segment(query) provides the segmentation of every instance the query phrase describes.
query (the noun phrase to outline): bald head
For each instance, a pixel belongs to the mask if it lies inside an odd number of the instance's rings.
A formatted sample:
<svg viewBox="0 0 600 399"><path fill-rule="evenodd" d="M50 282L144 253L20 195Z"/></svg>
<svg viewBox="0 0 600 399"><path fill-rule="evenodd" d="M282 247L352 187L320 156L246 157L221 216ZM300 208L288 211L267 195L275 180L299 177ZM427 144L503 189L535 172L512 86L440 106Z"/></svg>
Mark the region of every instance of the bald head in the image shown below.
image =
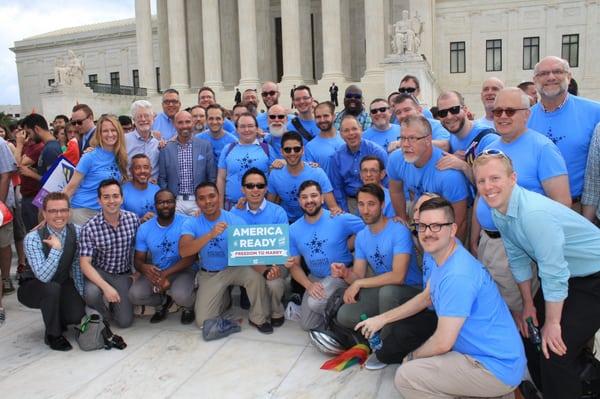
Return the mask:
<svg viewBox="0 0 600 399"><path fill-rule="evenodd" d="M175 116L174 121L175 127L177 131L178 137L182 140L187 141L191 136L193 125L192 115L186 111L179 111Z"/></svg>
<svg viewBox="0 0 600 399"><path fill-rule="evenodd" d="M504 88L504 82L496 77L490 77L485 80L482 85L481 94L481 100L486 112L486 116L491 117L491 112L494 106L494 102L496 98L497 93Z"/></svg>
<svg viewBox="0 0 600 399"><path fill-rule="evenodd" d="M265 105L268 109L274 105L278 103L279 95L280 95L279 91L278 86L275 82L267 81L262 84L261 89L261 96L263 101Z"/></svg>

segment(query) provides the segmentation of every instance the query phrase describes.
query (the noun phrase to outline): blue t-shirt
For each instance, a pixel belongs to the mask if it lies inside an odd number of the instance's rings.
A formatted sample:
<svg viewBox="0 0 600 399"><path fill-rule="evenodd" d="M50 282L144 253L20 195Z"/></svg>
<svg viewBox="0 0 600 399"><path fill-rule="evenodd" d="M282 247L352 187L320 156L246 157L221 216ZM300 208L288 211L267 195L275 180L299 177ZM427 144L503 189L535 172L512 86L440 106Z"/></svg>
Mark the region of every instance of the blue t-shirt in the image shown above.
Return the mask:
<svg viewBox="0 0 600 399"><path fill-rule="evenodd" d="M312 136L313 137L315 137L320 134L320 130L317 125L315 120L314 119L310 120L304 120L297 117L292 119L298 119L305 130L309 132ZM291 119L287 124L287 130L290 131L298 131L298 129L293 125Z"/></svg>
<svg viewBox="0 0 600 399"><path fill-rule="evenodd" d="M122 177L117 164L114 153L105 150L100 147L98 147L93 150L83 155L76 168L77 172L81 173L83 177L79 186L75 192L71 200L71 204L72 208L84 208L100 210L100 206L98 202L97 188L102 181L108 179L115 179L119 182Z"/></svg>
<svg viewBox="0 0 600 399"><path fill-rule="evenodd" d="M153 130L158 130L161 134L161 139L168 140L177 135L177 132L173 122L163 111L156 116L151 129Z"/></svg>
<svg viewBox="0 0 600 399"><path fill-rule="evenodd" d="M382 187L382 188L384 192L384 207L383 212L384 216L388 217L389 218L393 218L396 216L388 189L384 187Z"/></svg>
<svg viewBox="0 0 600 399"><path fill-rule="evenodd" d="M280 169L273 169L270 174L268 182L268 192L277 195L281 200L280 204L285 210L288 216L290 223L295 221L303 215L303 211L300 207L298 200L298 188L304 181L313 180L319 183L323 193L329 193L333 191L333 188L328 177L322 169L318 167L312 167L305 163L303 169L297 176L291 175L286 166Z"/></svg>
<svg viewBox="0 0 600 399"><path fill-rule="evenodd" d="M134 213L140 218L144 216L148 212L156 213L154 202L154 196L160 188L157 184L148 183L146 190L140 190L134 187L133 182L127 182L122 186L123 194L123 201L122 208L126 210Z"/></svg>
<svg viewBox="0 0 600 399"><path fill-rule="evenodd" d="M237 131L234 122L227 118L224 119L223 129L227 132L237 137Z"/></svg>
<svg viewBox="0 0 600 399"><path fill-rule="evenodd" d="M56 160L62 153L62 150L60 144L57 140L52 140L45 143L38 160L37 169L38 175L42 176L46 173Z"/></svg>
<svg viewBox="0 0 600 399"><path fill-rule="evenodd" d="M316 162L326 173L331 178L331 173L330 169L331 161L335 153L340 148L345 145L344 140L337 133L336 136L331 138L324 138L318 135L305 145L305 159L309 162Z"/></svg>
<svg viewBox="0 0 600 399"><path fill-rule="evenodd" d="M401 223L388 220L384 229L376 234L372 233L368 225L358 233L355 242L355 259L367 261L371 267L375 275L379 275L393 271L393 259L395 255L402 254L410 254L410 259L404 281L405 285L420 287L422 286L422 274L417 265L412 236L407 227Z"/></svg>
<svg viewBox="0 0 600 399"><path fill-rule="evenodd" d="M274 150L270 146L268 157L262 146L255 144L236 144L230 149L231 144L224 148L220 155L218 165L218 169L226 169L226 179L225 198L230 201L235 202L243 195L241 191L241 182L243 174L250 168L255 167L261 170L267 175L269 172L269 167L275 159Z"/></svg>
<svg viewBox="0 0 600 399"><path fill-rule="evenodd" d="M257 115L256 119L257 119L258 126L263 132L267 133L269 132L268 119L268 113L266 112L262 112ZM296 116L288 114L287 118L288 122Z"/></svg>
<svg viewBox="0 0 600 399"><path fill-rule="evenodd" d="M469 199L469 184L466 178L462 172L453 169L441 170L437 170L436 165L439 160L443 157L443 152L438 148L433 146L431 158L423 167L416 167L413 163L409 163L404 160L403 151L395 151L391 153L387 168L387 172L391 179L403 182L405 191L408 191L411 200L416 200L425 192L431 192L436 193L442 196L452 203Z"/></svg>
<svg viewBox="0 0 600 399"><path fill-rule="evenodd" d="M178 213L176 213L173 222L168 226L162 226L158 223L157 216L140 225L136 235L135 250L141 252L150 252L152 256L152 263L160 269L165 270L181 260L179 253L179 241L184 223L190 218L186 216Z"/></svg>
<svg viewBox="0 0 600 399"><path fill-rule="evenodd" d="M484 148L487 149L498 149L510 158L517 176L517 185L540 194L545 195L542 182L550 178L567 174L567 166L558 148L551 140L535 131L529 129L510 144L499 140ZM497 230L492 218L491 210L485 201L480 197L477 203L476 215L482 229L493 231Z"/></svg>
<svg viewBox="0 0 600 399"><path fill-rule="evenodd" d="M455 134L450 135L450 153L454 153L458 151L466 151L470 148L473 141L481 131L490 129L488 126L474 124L471 130L467 135L467 136L461 139ZM500 140L497 134L491 133L487 134L476 144L475 155L479 155L484 149Z"/></svg>
<svg viewBox="0 0 600 399"><path fill-rule="evenodd" d="M283 159L281 148L282 144L281 137L274 136L270 134L267 134L264 138L264 142L265 142L271 146L274 150L275 154L274 153L275 158L279 159Z"/></svg>
<svg viewBox="0 0 600 399"><path fill-rule="evenodd" d="M206 140L210 142L212 146L215 162L218 162L220 155L222 151L227 145L231 143L238 142L238 139L233 135L225 131L223 136L217 139L212 136L209 130L206 130L194 136Z"/></svg>
<svg viewBox="0 0 600 399"><path fill-rule="evenodd" d="M373 125L363 132L363 138L374 142L378 144L382 147L387 151L388 144L395 141L399 140L400 132L400 126L396 124L390 124L390 127L386 130L383 131L378 129Z"/></svg>
<svg viewBox="0 0 600 399"><path fill-rule="evenodd" d="M521 382L526 364L526 360L521 339L509 310L501 296L495 283L483 265L478 261L461 245L456 245L456 249L442 265L432 267L429 283L432 303L438 317L457 317L466 319L457 337L452 350L472 357L483 365L492 374L506 385L515 386Z"/></svg>
<svg viewBox="0 0 600 399"><path fill-rule="evenodd" d="M219 271L225 269L228 263L227 229L222 233L209 241L200 251L200 256L203 268L209 271ZM217 223L222 222L226 222L229 227L236 225L246 225L243 219L225 210L221 210L220 216L214 221L208 221L204 215L188 218L183 225L181 235L190 235L195 239L210 232Z"/></svg>
<svg viewBox="0 0 600 399"><path fill-rule="evenodd" d="M352 262L352 256L347 245L347 241L350 236L357 233L365 227L364 223L359 217L345 213L332 218L329 210L323 210L321 216L317 222L309 224L303 216L291 225L289 230L290 242L290 252L292 256L303 256L310 271L310 274L318 278L323 278L330 275L330 265L334 262L340 262L350 266Z"/></svg>
<svg viewBox="0 0 600 399"><path fill-rule="evenodd" d="M556 144L562 154L567 166L571 193L573 198L581 197L583 189L584 177L590 141L595 127L600 121L600 103L587 99L571 95L568 95L566 102L562 107L552 112L545 112L541 103L538 103L532 107L528 127L545 135Z"/></svg>
<svg viewBox="0 0 600 399"><path fill-rule="evenodd" d="M231 213L242 218L248 225L269 224L288 224L288 216L283 208L276 204L264 199L262 204L256 212L251 211L245 206L241 209L234 207L230 210Z"/></svg>
<svg viewBox="0 0 600 399"><path fill-rule="evenodd" d="M426 117L432 129L432 139L435 140L449 140L451 135L450 134L443 126L440 121L437 120L432 118Z"/></svg>

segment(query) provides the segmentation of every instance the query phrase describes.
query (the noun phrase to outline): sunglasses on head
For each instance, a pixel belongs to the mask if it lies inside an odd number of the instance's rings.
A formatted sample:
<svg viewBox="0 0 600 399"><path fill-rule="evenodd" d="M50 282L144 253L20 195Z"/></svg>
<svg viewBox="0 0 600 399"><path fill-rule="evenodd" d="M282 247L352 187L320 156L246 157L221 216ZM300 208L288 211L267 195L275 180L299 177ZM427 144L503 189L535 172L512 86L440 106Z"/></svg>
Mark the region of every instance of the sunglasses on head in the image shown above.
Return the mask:
<svg viewBox="0 0 600 399"><path fill-rule="evenodd" d="M460 112L461 108L460 104L446 109L442 109L438 110L438 116L442 118L444 118L450 113L454 115L456 115Z"/></svg>
<svg viewBox="0 0 600 399"><path fill-rule="evenodd" d="M272 120L278 119L282 120L286 118L286 115L275 114L271 114L267 116Z"/></svg>
<svg viewBox="0 0 600 399"><path fill-rule="evenodd" d="M346 99L356 99L358 100L362 99L362 94L356 93L347 93L345 96Z"/></svg>
<svg viewBox="0 0 600 399"><path fill-rule="evenodd" d="M407 93L411 94L415 92L417 89L413 87L408 87L404 88L400 88L399 87L398 92L403 93Z"/></svg>
<svg viewBox="0 0 600 399"><path fill-rule="evenodd" d="M292 150L295 153L300 153L302 150L302 146L295 146L293 147L283 147L282 149L284 153L288 154L292 153Z"/></svg>
<svg viewBox="0 0 600 399"><path fill-rule="evenodd" d="M264 189L266 186L266 184L264 183L248 183L244 184L244 186L246 189L250 189L251 190L256 188L260 189Z"/></svg>
<svg viewBox="0 0 600 399"><path fill-rule="evenodd" d="M381 107L377 108L374 108L370 109L370 113L374 115L378 113L382 113L386 112L389 108L390 107Z"/></svg>
<svg viewBox="0 0 600 399"><path fill-rule="evenodd" d="M504 112L508 118L514 116L517 111L529 109L527 108L501 108L497 108L491 111L494 117L501 117Z"/></svg>
<svg viewBox="0 0 600 399"><path fill-rule="evenodd" d="M277 93L277 91L266 91L261 93L262 97L273 96L275 96Z"/></svg>
<svg viewBox="0 0 600 399"><path fill-rule="evenodd" d="M476 158L478 158L482 156L494 156L509 159L509 158L505 153L500 150L491 148L493 149L487 149L483 150L480 154L478 154Z"/></svg>

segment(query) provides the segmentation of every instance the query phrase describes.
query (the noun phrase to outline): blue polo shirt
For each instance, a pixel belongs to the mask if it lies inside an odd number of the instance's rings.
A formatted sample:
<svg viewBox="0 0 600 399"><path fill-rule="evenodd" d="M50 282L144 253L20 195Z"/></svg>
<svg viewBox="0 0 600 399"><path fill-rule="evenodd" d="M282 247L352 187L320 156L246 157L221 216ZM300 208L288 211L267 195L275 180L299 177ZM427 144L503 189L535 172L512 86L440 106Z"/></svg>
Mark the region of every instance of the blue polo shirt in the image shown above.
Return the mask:
<svg viewBox="0 0 600 399"><path fill-rule="evenodd" d="M254 211L249 208L247 202L242 209L234 207L230 210L231 213L242 218L248 225L267 224L288 224L288 216L283 208L276 204L264 199L258 210Z"/></svg>
<svg viewBox="0 0 600 399"><path fill-rule="evenodd" d="M143 217L146 213L151 212L156 213L154 202L154 196L160 188L157 184L148 183L146 190L140 190L135 187L132 182L128 182L122 185L123 197L123 201L122 208L128 211L135 213L139 218Z"/></svg>
<svg viewBox="0 0 600 399"><path fill-rule="evenodd" d="M152 126L152 130L156 130L160 131L161 135L161 139L168 140L177 135L177 132L173 122L163 111L156 116Z"/></svg>
<svg viewBox="0 0 600 399"><path fill-rule="evenodd" d="M114 153L107 151L100 147L96 147L95 149L83 155L76 168L76 171L83 175L81 182L71 199L71 204L72 208L84 208L100 210L100 206L98 200L97 188L102 181L111 178L120 181L122 177L118 167Z"/></svg>
<svg viewBox="0 0 600 399"><path fill-rule="evenodd" d="M382 147L387 153L388 149L387 148L389 143L399 140L400 132L400 126L396 124L390 124L389 128L385 130L379 130L373 125L369 128L363 132L363 139L369 140L374 142Z"/></svg>
<svg viewBox="0 0 600 399"><path fill-rule="evenodd" d="M403 284L418 287L422 287L422 274L417 265L415 252L411 233L404 224L387 219L387 223L383 230L375 234L367 226L357 234L355 242L355 259L366 261L371 267L375 275L379 275L393 271L393 259L395 255L402 254L408 254L410 257Z"/></svg>
<svg viewBox="0 0 600 399"><path fill-rule="evenodd" d="M412 163L408 163L404 159L402 151L395 151L391 153L389 162L387 168L387 172L391 179L403 182L404 188L409 193L411 200L416 200L425 192L431 192L436 193L442 196L452 203L469 199L469 184L463 173L454 169L438 170L436 167L437 162L443 157L443 151L433 145L431 159L423 166L419 168Z"/></svg>
<svg viewBox="0 0 600 399"><path fill-rule="evenodd" d="M303 213L298 201L298 188L304 181L313 180L320 184L323 193L329 193L334 190L325 172L320 167L312 167L305 163L302 170L298 175L292 175L286 166L280 169L273 169L270 174L268 182L268 192L278 196L281 200L280 204L287 213L290 223L302 217Z"/></svg>
<svg viewBox="0 0 600 399"><path fill-rule="evenodd" d="M552 112L546 112L540 102L531 108L531 113L528 123L528 127L545 135L556 144L563 156L567 165L571 194L574 199L582 196L584 177L590 141L595 127L600 121L600 103L580 97L568 95L565 103L559 108Z"/></svg>
<svg viewBox="0 0 600 399"><path fill-rule="evenodd" d="M209 241L199 252L203 268L209 271L220 271L226 268L228 263L227 229L222 233ZM188 218L182 226L181 235L190 235L195 239L210 232L217 223L222 222L226 222L228 227L236 225L246 225L243 219L225 210L221 210L220 216L214 221L209 221L203 214L193 218Z"/></svg>
<svg viewBox="0 0 600 399"><path fill-rule="evenodd" d="M135 246L135 250L141 252L150 252L152 256L152 263L160 269L164 270L172 266L182 259L179 253L179 241L184 223L190 217L177 213L174 218L173 222L167 226L162 226L158 223L157 216L140 225L136 235Z"/></svg>
<svg viewBox="0 0 600 399"><path fill-rule="evenodd" d="M553 177L567 174L567 167L559 150L549 139L535 131L529 129L510 144L499 140L484 148L487 149L498 149L510 158L517 176L517 184L529 190L545 195L542 182ZM485 201L480 197L477 203L476 215L480 225L484 230L497 231L492 219L491 210Z"/></svg>
<svg viewBox="0 0 600 399"><path fill-rule="evenodd" d="M504 215L495 209L491 211L494 222L501 234L511 270L517 282L522 282L532 278L531 259L537 263L544 297L547 302L560 302L568 296L568 278L588 276L600 271L600 230L585 218L569 208L542 195L522 188L515 184L511 194L506 214Z"/></svg>
<svg viewBox="0 0 600 399"><path fill-rule="evenodd" d="M430 257L433 264L429 280L432 304L438 317L456 317L465 319L454 344L452 350L471 357L481 363L485 368L506 385L515 386L521 382L526 364L526 359L521 339L509 310L492 278L483 265L462 246L457 244L454 251L443 264L437 265L434 259Z"/></svg>
<svg viewBox="0 0 600 399"><path fill-rule="evenodd" d="M310 271L310 274L318 278L323 278L330 275L330 265L334 262L340 262L350 266L352 262L352 256L347 245L348 238L363 229L365 225L359 217L346 213L333 217L328 210L323 209L322 214L315 223L308 223L304 217L299 219L290 226L289 234L290 238L290 252L292 256L303 256Z"/></svg>
<svg viewBox="0 0 600 399"><path fill-rule="evenodd" d="M326 173L331 178L331 161L335 152L345 145L344 140L337 133L335 137L329 138L325 138L318 135L305 145L305 159L309 162L316 162Z"/></svg>

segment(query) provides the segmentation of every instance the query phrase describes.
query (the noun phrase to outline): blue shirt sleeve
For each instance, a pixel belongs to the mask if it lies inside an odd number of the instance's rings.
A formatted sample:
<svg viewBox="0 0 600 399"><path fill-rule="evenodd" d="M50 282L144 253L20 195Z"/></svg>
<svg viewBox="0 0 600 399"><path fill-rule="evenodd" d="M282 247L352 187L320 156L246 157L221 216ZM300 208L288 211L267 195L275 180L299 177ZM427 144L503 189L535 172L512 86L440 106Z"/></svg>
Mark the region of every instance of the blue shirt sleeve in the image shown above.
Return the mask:
<svg viewBox="0 0 600 399"><path fill-rule="evenodd" d="M141 225L137 232L136 237L135 246L135 250L141 252L147 252L149 249L146 241L147 237L147 230L149 229L150 223L155 223L153 222L155 221L151 220Z"/></svg>
<svg viewBox="0 0 600 399"><path fill-rule="evenodd" d="M438 302L435 307L438 317L459 317L466 318L470 315L473 304L477 296L478 290L474 279L468 277L463 275L450 275L442 278L437 287L439 292L436 295Z"/></svg>

